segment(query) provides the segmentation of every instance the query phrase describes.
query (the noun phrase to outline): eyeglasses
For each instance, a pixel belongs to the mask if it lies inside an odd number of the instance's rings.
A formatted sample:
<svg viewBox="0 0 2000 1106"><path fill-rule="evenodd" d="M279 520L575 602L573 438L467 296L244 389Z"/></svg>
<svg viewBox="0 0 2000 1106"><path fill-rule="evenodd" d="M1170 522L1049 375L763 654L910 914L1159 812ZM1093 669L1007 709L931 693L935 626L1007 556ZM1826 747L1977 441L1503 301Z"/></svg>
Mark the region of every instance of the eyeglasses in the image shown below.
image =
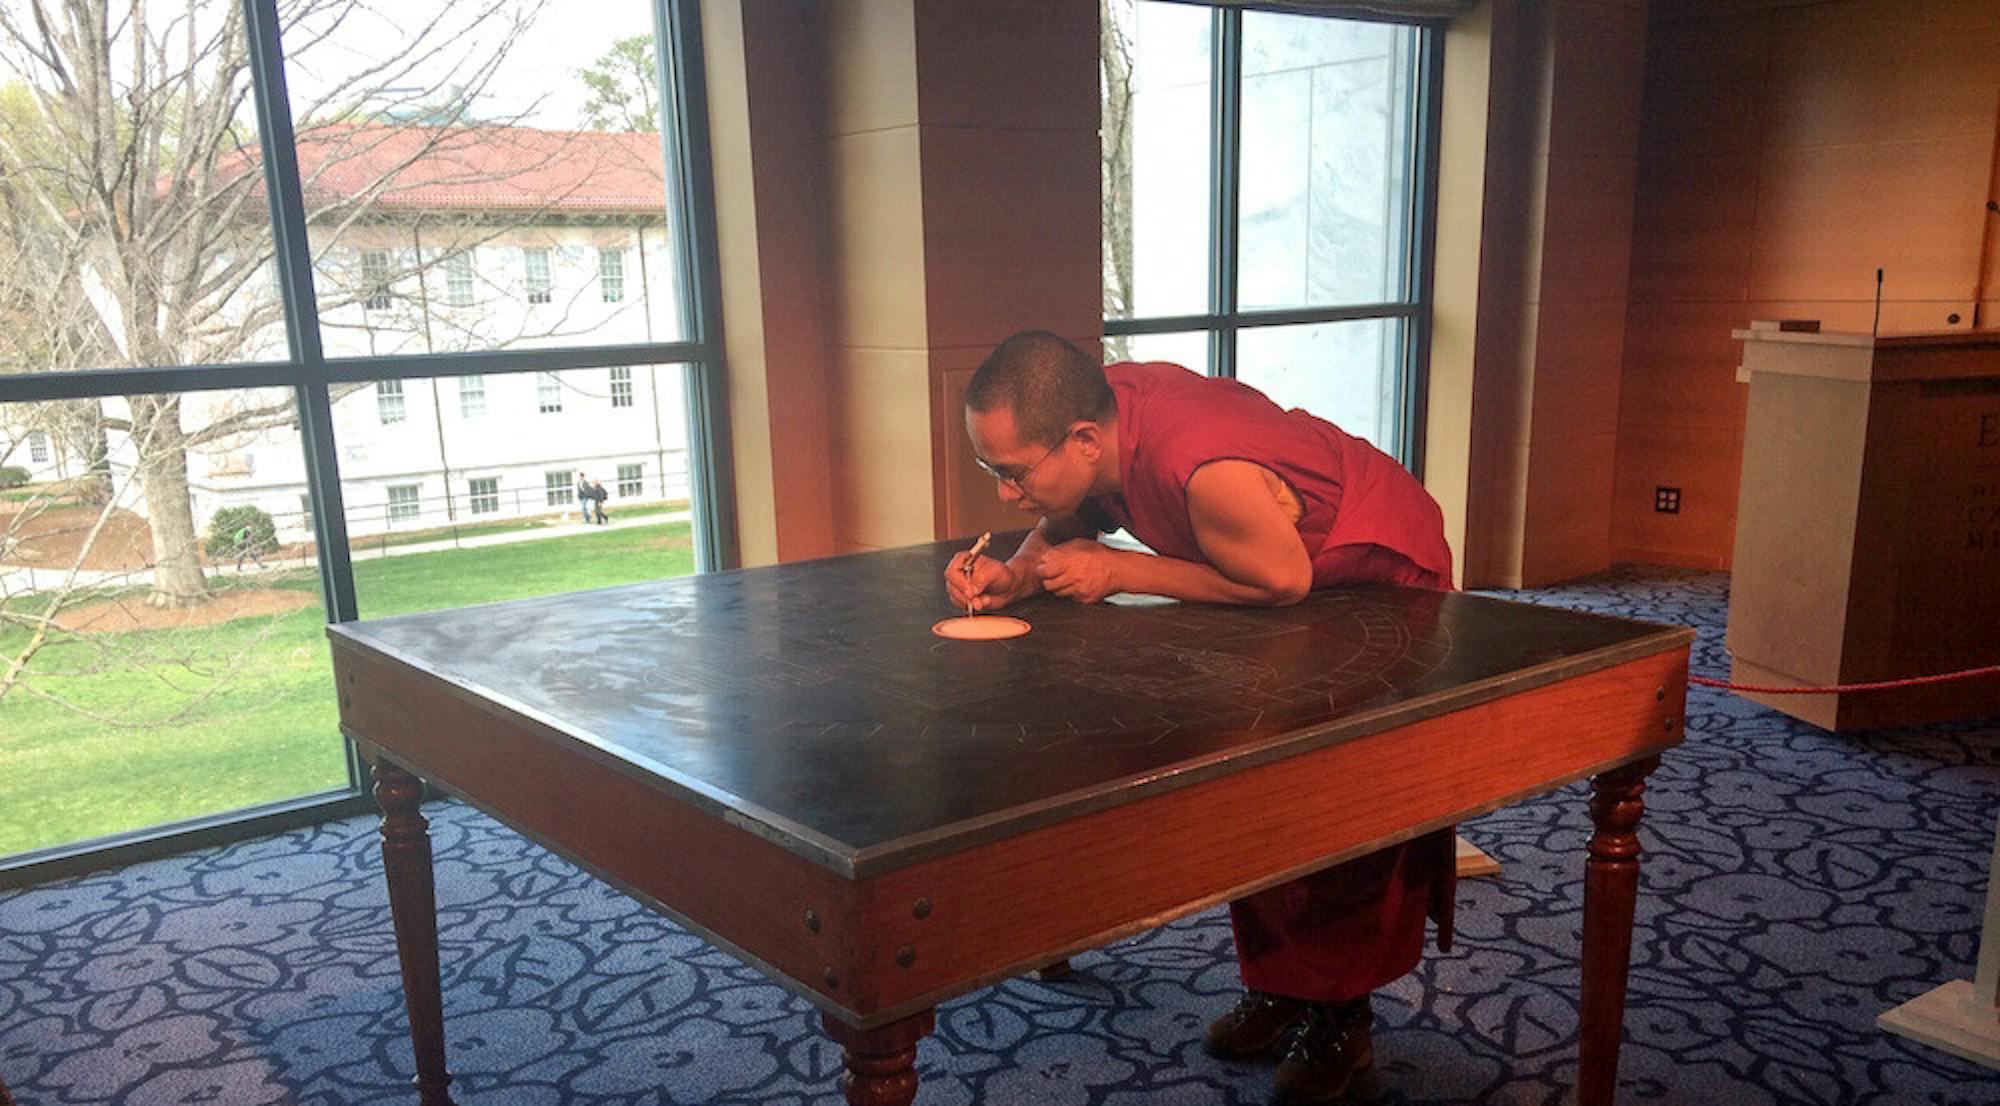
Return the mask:
<svg viewBox="0 0 2000 1106"><path fill-rule="evenodd" d="M1066 431L1061 439L1033 463L1024 467L1003 465L997 466L976 455L974 459L980 469L999 482L1013 486L1018 491L1026 492L1025 483L1032 472L1062 448L1070 439L1072 432Z"/></svg>

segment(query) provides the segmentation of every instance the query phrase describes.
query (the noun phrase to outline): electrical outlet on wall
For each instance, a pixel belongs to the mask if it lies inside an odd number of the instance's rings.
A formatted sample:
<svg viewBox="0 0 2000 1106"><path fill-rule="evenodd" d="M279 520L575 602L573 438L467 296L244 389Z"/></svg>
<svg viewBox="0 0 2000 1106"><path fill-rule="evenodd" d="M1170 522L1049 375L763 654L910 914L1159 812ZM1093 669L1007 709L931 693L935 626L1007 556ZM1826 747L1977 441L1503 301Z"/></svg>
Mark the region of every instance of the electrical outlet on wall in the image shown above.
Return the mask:
<svg viewBox="0 0 2000 1106"><path fill-rule="evenodd" d="M1655 492L1654 509L1657 513L1678 514L1680 510L1680 502L1681 490L1677 487L1657 486Z"/></svg>

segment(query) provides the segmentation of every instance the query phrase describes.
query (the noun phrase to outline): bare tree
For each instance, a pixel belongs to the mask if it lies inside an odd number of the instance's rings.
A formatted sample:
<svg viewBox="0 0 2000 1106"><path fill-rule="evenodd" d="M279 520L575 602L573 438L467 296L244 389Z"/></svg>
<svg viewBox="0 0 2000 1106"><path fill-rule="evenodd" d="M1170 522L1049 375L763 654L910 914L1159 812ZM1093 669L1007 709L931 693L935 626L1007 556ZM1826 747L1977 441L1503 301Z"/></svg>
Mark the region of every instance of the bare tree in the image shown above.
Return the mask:
<svg viewBox="0 0 2000 1106"><path fill-rule="evenodd" d="M250 117L247 43L240 4L224 0L11 0L0 6L0 68L24 75L0 106L0 239L21 263L0 298L0 310L38 320L26 348L0 348L0 367L10 371L213 364L281 354L282 304L267 283L272 259L260 158ZM544 0L501 0L434 5L407 27L397 48L364 56L343 48L335 33L346 21L384 18L368 0L284 0L279 6L293 68L316 79L294 83L298 139L318 263L364 222L410 166L477 138L470 109L542 8ZM168 606L199 603L208 595L188 493L188 450L296 420L288 392L275 390L217 420L186 426L181 394L132 395L82 436L117 432L132 444L154 545L151 603ZM356 292L331 281L317 304L322 313L350 301ZM353 180L356 165L370 166L367 179Z"/></svg>
<svg viewBox="0 0 2000 1106"><path fill-rule="evenodd" d="M1100 67L1102 108L1101 143L1101 227L1104 261L1104 312L1107 317L1129 317L1133 309L1132 105L1133 99L1132 44L1112 7L1120 0L1100 0ZM1105 354L1111 360L1129 359L1129 338L1107 336Z"/></svg>

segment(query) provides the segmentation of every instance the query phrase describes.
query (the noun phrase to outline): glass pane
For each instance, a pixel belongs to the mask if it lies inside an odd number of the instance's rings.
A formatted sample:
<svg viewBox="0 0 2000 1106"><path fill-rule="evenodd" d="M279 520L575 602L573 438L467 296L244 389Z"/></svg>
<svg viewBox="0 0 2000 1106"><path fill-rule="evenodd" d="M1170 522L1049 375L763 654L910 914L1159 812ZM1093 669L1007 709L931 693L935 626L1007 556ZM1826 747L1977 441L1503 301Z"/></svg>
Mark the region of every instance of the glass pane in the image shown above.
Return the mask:
<svg viewBox="0 0 2000 1106"><path fill-rule="evenodd" d="M148 20L121 3L106 20L104 5L36 5L50 21L46 29L12 3L0 17L0 247L0 302L7 305L0 329L0 371L32 372L253 361L285 356L282 310L271 274L272 245L239 0L178 0Z"/></svg>
<svg viewBox="0 0 2000 1106"><path fill-rule="evenodd" d="M388 424L379 419L374 384L337 386L333 411L359 614L365 618L608 586L693 573L684 365L638 366L401 380L406 419Z"/></svg>
<svg viewBox="0 0 2000 1106"><path fill-rule="evenodd" d="M1414 157L1413 84L1414 28L1392 25L1248 11L1244 17L1239 303L1242 310L1378 303L1404 300Z"/></svg>
<svg viewBox="0 0 2000 1106"><path fill-rule="evenodd" d="M1397 423L1394 413L1402 367L1406 327L1401 319L1369 319L1319 324L1247 328L1238 334L1238 379L1261 390L1282 407L1304 409L1341 427L1346 432L1366 439L1391 455L1399 455L1400 442L1393 440Z"/></svg>
<svg viewBox="0 0 2000 1106"><path fill-rule="evenodd" d="M670 217L665 177L650 0L599 0L584 20L540 0L493 0L482 4L298 5L287 22L288 74L324 348L330 357L462 352L512 348L643 343L685 338L678 217Z"/></svg>
<svg viewBox="0 0 2000 1106"><path fill-rule="evenodd" d="M1105 340L1106 360L1110 362L1123 361L1164 361L1180 365L1205 375L1209 373L1209 333L1205 331L1122 336L1107 336Z"/></svg>
<svg viewBox="0 0 2000 1106"><path fill-rule="evenodd" d="M1103 188L1104 316L1122 318L1202 313L1208 308L1212 16L1206 8L1141 0L1110 0L1101 43Z"/></svg>
<svg viewBox="0 0 2000 1106"><path fill-rule="evenodd" d="M318 577L303 496L302 463L290 389L260 389L14 404L0 422L0 529L0 674L19 664L17 676L0 676L0 856L65 844L348 787L348 768L336 718ZM24 430L47 436L46 461L22 463ZM372 421L376 397L372 388L359 398Z"/></svg>

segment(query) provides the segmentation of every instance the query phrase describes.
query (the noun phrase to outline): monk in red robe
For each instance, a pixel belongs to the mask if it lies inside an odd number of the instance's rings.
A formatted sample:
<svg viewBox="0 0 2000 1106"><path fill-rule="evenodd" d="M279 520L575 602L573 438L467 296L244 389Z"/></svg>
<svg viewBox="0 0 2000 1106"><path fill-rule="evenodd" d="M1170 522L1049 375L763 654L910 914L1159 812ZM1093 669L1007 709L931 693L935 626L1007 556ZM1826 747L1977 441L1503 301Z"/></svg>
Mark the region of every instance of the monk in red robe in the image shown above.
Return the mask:
<svg viewBox="0 0 2000 1106"><path fill-rule="evenodd" d="M1041 520L1007 560L959 555L944 574L956 608L994 610L1044 591L1090 604L1122 591L1189 601L1281 606L1296 603L1314 587L1373 582L1449 590L1452 566L1438 506L1410 473L1374 447L1303 411L1281 409L1253 388L1164 363L1102 365L1058 336L1028 331L1002 342L976 371L965 398L967 427L978 462L997 481L1000 498ZM1372 1074L1369 993L1413 969L1421 953L1426 913L1451 877L1449 831L1387 849L1233 902L1230 913L1246 995L1207 1029L1206 1049L1225 1059L1278 1058L1273 1099L1285 1105L1334 1102ZM1127 530L1154 553L1114 550L1094 539L1117 527Z"/></svg>

